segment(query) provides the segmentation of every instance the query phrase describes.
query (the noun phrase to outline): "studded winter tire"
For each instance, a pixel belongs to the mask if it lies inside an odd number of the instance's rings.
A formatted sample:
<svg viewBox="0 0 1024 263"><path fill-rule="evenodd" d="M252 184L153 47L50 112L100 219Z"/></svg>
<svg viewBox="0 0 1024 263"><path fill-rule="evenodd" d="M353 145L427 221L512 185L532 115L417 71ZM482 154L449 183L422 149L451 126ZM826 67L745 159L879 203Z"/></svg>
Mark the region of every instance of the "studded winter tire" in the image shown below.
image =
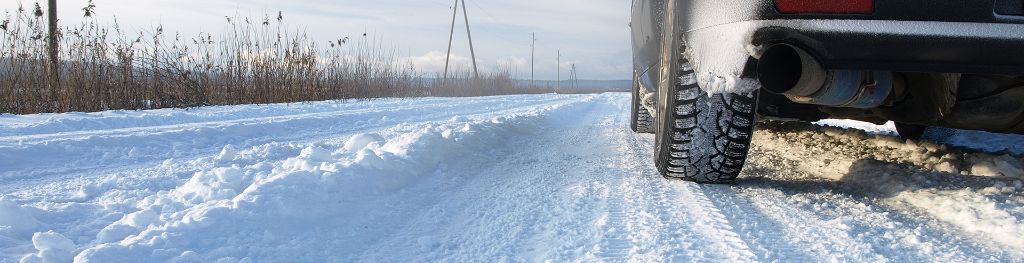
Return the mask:
<svg viewBox="0 0 1024 263"><path fill-rule="evenodd" d="M664 177L672 179L680 179L703 183L729 183L735 180L744 166L751 140L755 121L755 112L757 99L756 91L742 94L717 94L709 95L700 88L695 73L686 55L685 45L676 45L683 47L674 54L669 54L664 59L674 63L662 63L672 75L664 81L659 93L659 101L657 121L655 158L657 167Z"/></svg>

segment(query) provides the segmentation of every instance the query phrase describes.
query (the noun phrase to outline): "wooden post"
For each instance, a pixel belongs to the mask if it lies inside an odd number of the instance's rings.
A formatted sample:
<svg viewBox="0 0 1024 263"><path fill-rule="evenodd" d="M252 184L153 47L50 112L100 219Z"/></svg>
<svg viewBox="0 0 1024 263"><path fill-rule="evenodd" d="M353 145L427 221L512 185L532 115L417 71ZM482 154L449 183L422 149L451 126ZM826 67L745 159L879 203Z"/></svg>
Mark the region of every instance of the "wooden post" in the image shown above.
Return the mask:
<svg viewBox="0 0 1024 263"><path fill-rule="evenodd" d="M471 54L472 63L474 72L474 78L479 78L476 61L474 48L471 34L470 30L470 26L468 18L467 9L465 4L465 0L462 0L462 5L463 9L464 19L466 23L467 37L468 37Z"/></svg>
<svg viewBox="0 0 1024 263"><path fill-rule="evenodd" d="M48 0L48 28L47 45L48 61L47 65L48 87L53 95L51 99L57 101L59 92L59 80L60 62L58 56L59 52L58 39L58 35L57 13L56 0ZM54 105L55 110L61 110L58 105Z"/></svg>
<svg viewBox="0 0 1024 263"><path fill-rule="evenodd" d="M446 59L442 82L442 83L446 82L448 74L449 62L451 54L452 43L453 39L454 29L456 17L458 10L458 0L454 0L452 20L451 23L450 34L448 46L448 50L446 55Z"/></svg>

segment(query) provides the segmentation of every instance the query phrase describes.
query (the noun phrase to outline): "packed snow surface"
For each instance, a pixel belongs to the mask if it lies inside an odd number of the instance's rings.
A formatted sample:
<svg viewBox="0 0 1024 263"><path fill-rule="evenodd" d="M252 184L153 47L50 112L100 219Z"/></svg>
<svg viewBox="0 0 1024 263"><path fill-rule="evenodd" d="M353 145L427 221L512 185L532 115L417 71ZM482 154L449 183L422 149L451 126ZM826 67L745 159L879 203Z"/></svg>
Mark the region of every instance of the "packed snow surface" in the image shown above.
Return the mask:
<svg viewBox="0 0 1024 263"><path fill-rule="evenodd" d="M813 124L765 122L757 128L748 165L736 185L705 185L661 179L651 162L654 136L629 131L629 94L549 95L466 98L436 98L213 107L195 109L0 116L0 262L367 262L640 261L710 261L971 262L1024 260L1024 171L1019 150L1020 137L997 135L975 136L973 141L900 141L890 128L840 121ZM869 130L835 128L821 125L852 127Z"/></svg>

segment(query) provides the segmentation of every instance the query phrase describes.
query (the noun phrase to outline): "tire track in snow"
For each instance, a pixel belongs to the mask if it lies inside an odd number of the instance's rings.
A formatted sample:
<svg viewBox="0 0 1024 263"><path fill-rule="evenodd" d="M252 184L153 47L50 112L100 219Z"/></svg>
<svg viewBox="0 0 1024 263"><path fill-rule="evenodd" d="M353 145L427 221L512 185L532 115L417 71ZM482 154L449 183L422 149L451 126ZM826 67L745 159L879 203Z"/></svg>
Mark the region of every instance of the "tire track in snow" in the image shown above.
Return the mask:
<svg viewBox="0 0 1024 263"><path fill-rule="evenodd" d="M601 200L611 190L602 183L608 179L597 167L583 166L549 165L551 161L599 163L590 151L577 151L562 145L586 145L594 143L595 129L577 128L594 120L593 108L608 98L599 98L573 109L550 114L547 121L520 136L505 138L494 143L497 150L508 154L486 159L475 157L466 157L469 162L478 163L481 169L454 169L445 176L464 179L458 187L443 190L444 196L439 202L416 213L405 223L395 226L397 230L377 241L356 258L367 261L386 262L420 261L477 261L481 258L502 261L539 261L550 258L556 261L580 258L585 248L596 241L590 231ZM429 240L443 240L436 244L425 246L417 240L425 238ZM395 249L415 251L412 255ZM574 184L578 180L586 180L581 184Z"/></svg>
<svg viewBox="0 0 1024 263"><path fill-rule="evenodd" d="M648 251L653 249L651 239L654 233L661 229L656 229L650 223L651 212L637 208L635 203L643 197L638 192L633 190L636 186L631 184L630 172L642 171L635 161L630 158L615 158L608 163L608 168L613 174L621 173L621 177L612 179L609 183L613 185L606 201L606 209L600 221L602 235L599 247L600 256L603 261L622 262L629 260L643 260L654 261L659 260L661 255L644 255L655 251ZM622 142L624 132L620 130L621 124L629 119L622 114L615 114L600 126L603 130L601 134L612 138L603 138L606 143ZM609 144L615 148L613 152L623 152L628 145L619 144ZM617 103L614 107L621 108Z"/></svg>
<svg viewBox="0 0 1024 263"><path fill-rule="evenodd" d="M733 186L717 185L705 185L700 187L717 207L721 208L727 219L734 228L736 232L751 248L757 256L759 261L766 262L788 261L793 262L810 262L818 260L800 246L791 242L789 236L784 232L785 226L780 222L769 218L748 200L740 196L734 191Z"/></svg>
<svg viewBox="0 0 1024 263"><path fill-rule="evenodd" d="M633 246L630 235L632 231L626 227L627 213L624 208L622 199L624 199L620 191L612 189L613 193L610 195L606 205L607 210L602 217L598 220L598 224L602 226L602 233L599 246L599 254L602 259L610 261L615 261L627 259L631 254Z"/></svg>
<svg viewBox="0 0 1024 263"><path fill-rule="evenodd" d="M823 219L814 214L779 203L779 199L773 196L764 194L750 197L751 204L764 213L768 219L778 221L784 226L783 230L790 239L788 243L796 244L809 250L822 260L829 261L864 262L886 262L887 258L879 254L870 243L865 242L854 234L850 233L850 226L841 219Z"/></svg>
<svg viewBox="0 0 1024 263"><path fill-rule="evenodd" d="M694 189L695 184L687 182L664 180L656 171L649 160L653 147L649 145L641 145L641 141L649 143L651 138L644 139L630 131L626 114L620 114L616 124L610 126L607 132L610 136L607 141L619 143L618 152L623 153L622 158L624 178L618 191L623 192L624 203L628 209L626 226L629 230L633 246L629 259L641 261L716 261L749 262L755 260L754 255L746 245L727 224L722 224L724 219L721 213L701 192ZM616 104L616 108L627 109L625 104Z"/></svg>
<svg viewBox="0 0 1024 263"><path fill-rule="evenodd" d="M756 255L734 230L727 218L700 189L699 185L689 182L677 182L674 188L676 191L669 194L666 200L676 200L677 209L684 210L691 219L691 224L701 236L712 237L708 245L714 249L714 253L725 256L722 260L750 262L755 261Z"/></svg>

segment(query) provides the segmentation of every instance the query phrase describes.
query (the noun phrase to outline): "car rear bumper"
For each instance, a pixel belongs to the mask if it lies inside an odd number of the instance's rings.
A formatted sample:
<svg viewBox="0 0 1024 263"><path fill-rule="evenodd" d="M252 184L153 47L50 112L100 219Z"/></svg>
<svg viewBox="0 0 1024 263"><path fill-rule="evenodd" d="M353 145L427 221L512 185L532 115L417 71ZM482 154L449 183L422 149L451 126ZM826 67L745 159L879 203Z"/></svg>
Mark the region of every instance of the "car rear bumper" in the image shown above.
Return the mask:
<svg viewBox="0 0 1024 263"><path fill-rule="evenodd" d="M1024 75L1024 24L959 22L865 20L811 19L785 19L780 20L750 20L719 25L683 32L682 37L689 48L689 56L695 63L702 84L708 84L719 78L753 77L754 64L750 58L758 58L760 50L772 44L785 43L803 48L816 57L826 69L861 69L918 72L937 72Z"/></svg>
<svg viewBox="0 0 1024 263"><path fill-rule="evenodd" d="M698 30L740 30L748 35L743 37L755 48L778 43L785 43L803 47L817 57L826 68L839 69L874 69L878 70L971 73L1024 74L1024 24L994 23L914 21L855 20L812 19L808 20L756 20L706 28Z"/></svg>

